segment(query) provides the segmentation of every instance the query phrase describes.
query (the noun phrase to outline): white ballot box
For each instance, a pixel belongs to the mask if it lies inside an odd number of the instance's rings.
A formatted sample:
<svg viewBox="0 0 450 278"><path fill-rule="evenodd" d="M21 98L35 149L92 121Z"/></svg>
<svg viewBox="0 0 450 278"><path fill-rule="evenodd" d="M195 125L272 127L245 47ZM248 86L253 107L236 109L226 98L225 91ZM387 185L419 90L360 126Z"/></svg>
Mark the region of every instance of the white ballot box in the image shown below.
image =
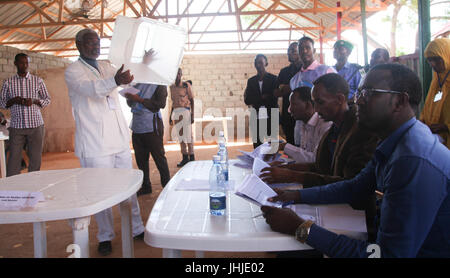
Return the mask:
<svg viewBox="0 0 450 278"><path fill-rule="evenodd" d="M125 64L125 70L129 68L134 77L134 82L167 85L173 84L176 78L177 72L183 57L184 45L187 38L186 30L182 27L165 23L147 18L130 18L122 16L117 16L115 23L114 32L111 41L109 56L109 60L117 67ZM151 55L145 54L151 52Z"/></svg>

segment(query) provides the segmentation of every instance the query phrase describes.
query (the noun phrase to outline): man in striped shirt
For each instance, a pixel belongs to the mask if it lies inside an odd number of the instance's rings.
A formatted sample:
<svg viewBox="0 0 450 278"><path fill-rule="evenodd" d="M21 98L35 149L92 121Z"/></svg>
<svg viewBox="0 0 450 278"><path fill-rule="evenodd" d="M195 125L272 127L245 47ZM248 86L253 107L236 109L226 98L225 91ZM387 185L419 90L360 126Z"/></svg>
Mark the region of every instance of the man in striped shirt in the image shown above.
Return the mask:
<svg viewBox="0 0 450 278"><path fill-rule="evenodd" d="M27 143L27 154L29 158L29 164L28 171L40 171L44 134L44 123L40 109L45 107L50 104L50 96L42 79L29 73L28 70L29 58L25 53L20 53L15 56L14 63L17 69L17 74L4 81L0 97L0 107L4 108L11 109L11 121L9 130L10 154L7 164L7 176L19 175L21 170L22 153L25 143Z"/></svg>

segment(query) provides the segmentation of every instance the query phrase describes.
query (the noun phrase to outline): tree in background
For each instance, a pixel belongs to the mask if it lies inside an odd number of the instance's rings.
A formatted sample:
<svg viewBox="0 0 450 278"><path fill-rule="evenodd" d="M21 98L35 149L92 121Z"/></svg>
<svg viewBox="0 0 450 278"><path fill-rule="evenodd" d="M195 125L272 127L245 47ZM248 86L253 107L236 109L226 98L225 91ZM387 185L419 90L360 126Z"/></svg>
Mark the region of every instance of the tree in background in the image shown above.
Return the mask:
<svg viewBox="0 0 450 278"><path fill-rule="evenodd" d="M402 22L418 28L418 0L393 0L389 2L393 5L392 15L387 16L385 20L391 22L391 31L390 35L391 39L389 52L391 56L398 56L406 54L402 50L397 48L396 39L397 32L400 25L398 19L400 11L404 8L410 9L416 16L414 17L402 18ZM442 7L442 15L436 16L431 15L431 23L435 22L438 23L446 23L450 18L450 1L438 0L430 0L430 7L435 5L441 7ZM416 40L416 49L418 49L418 40Z"/></svg>

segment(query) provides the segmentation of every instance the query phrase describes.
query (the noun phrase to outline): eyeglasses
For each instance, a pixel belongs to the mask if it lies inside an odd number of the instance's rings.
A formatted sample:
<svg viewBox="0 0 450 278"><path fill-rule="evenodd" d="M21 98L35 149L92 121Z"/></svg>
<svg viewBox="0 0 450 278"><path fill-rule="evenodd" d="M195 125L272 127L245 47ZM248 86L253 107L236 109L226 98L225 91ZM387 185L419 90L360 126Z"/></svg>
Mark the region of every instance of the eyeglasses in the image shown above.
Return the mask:
<svg viewBox="0 0 450 278"><path fill-rule="evenodd" d="M360 88L355 92L354 96L354 100L355 104L360 98L362 98L366 100L373 94L376 93L380 93L399 94L404 94L401 92L389 90L377 89Z"/></svg>

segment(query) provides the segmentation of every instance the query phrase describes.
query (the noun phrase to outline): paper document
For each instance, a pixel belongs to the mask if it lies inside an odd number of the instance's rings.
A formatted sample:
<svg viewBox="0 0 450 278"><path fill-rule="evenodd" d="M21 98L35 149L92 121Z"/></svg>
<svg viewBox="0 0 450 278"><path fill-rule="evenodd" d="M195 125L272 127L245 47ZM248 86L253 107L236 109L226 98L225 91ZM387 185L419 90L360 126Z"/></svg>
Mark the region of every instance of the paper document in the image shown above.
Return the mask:
<svg viewBox="0 0 450 278"><path fill-rule="evenodd" d="M243 160L241 161L234 162L234 164L233 165L240 168L248 169L252 169L252 164L249 162L243 162L246 160L243 158L239 158L244 156L237 156L238 159Z"/></svg>
<svg viewBox="0 0 450 278"><path fill-rule="evenodd" d="M319 207L303 204L294 204L296 205L291 205L287 207L291 209L298 215L298 216L305 220L309 220L314 221L317 225L321 226L322 222L320 216L320 211Z"/></svg>
<svg viewBox="0 0 450 278"><path fill-rule="evenodd" d="M253 164L252 171L253 169L253 174L257 175L259 177L261 174L263 169L267 167L271 167L270 165L261 159L259 158L255 158Z"/></svg>
<svg viewBox="0 0 450 278"><path fill-rule="evenodd" d="M125 94L128 93L132 94L136 94L140 92L139 90L133 87L129 87L124 89L123 89L118 92L118 93L124 97L125 97Z"/></svg>
<svg viewBox="0 0 450 278"><path fill-rule="evenodd" d="M0 211L15 211L25 209L31 209L35 207L37 203L45 200L42 192L38 192L16 191L0 191Z"/></svg>
<svg viewBox="0 0 450 278"><path fill-rule="evenodd" d="M264 161L265 156L266 154L270 154L272 151L272 146L268 143L266 142L258 147L252 152L248 152L240 150L239 151L244 155L237 156L237 157L243 164L247 164L250 166L248 167L243 167L240 165L237 167L247 168L251 168L253 165L255 158L259 158ZM268 162L279 161L281 158L281 154L277 153L276 155L272 156L271 155L267 161Z"/></svg>
<svg viewBox="0 0 450 278"><path fill-rule="evenodd" d="M259 178L262 173L263 173L262 170L263 169L267 167L271 167L268 163L259 158L255 158L254 161L252 169L253 170L253 174L257 175ZM299 183L278 183L276 184L268 184L269 187L274 188L293 187L299 187Z"/></svg>
<svg viewBox="0 0 450 278"><path fill-rule="evenodd" d="M266 205L264 206L282 207L282 203L275 203L267 201L268 198L273 197L278 194L273 190L257 176L255 174L251 174L246 176L241 184L236 187L235 194L259 206Z"/></svg>

